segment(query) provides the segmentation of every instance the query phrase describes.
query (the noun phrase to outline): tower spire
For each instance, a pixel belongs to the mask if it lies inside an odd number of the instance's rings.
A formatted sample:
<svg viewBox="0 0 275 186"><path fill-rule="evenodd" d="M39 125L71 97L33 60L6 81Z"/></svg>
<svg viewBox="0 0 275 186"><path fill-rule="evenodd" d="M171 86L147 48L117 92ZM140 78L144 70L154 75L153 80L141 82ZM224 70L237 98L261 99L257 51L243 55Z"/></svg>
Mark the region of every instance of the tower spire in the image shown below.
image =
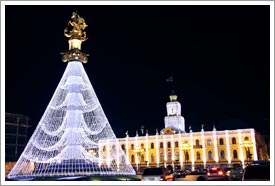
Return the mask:
<svg viewBox="0 0 275 186"><path fill-rule="evenodd" d="M77 12L73 12L71 18L72 20L69 21L68 24L71 28L72 27L70 31L67 27L64 30L64 35L69 38L69 42L68 40L69 46L69 51L64 53L60 53L63 55L63 62L68 62L74 60L78 60L84 63L87 63L88 59L87 56L89 55L82 52L81 51L81 44L88 39L86 35L85 29L88 25L85 22L84 18L80 17Z"/></svg>

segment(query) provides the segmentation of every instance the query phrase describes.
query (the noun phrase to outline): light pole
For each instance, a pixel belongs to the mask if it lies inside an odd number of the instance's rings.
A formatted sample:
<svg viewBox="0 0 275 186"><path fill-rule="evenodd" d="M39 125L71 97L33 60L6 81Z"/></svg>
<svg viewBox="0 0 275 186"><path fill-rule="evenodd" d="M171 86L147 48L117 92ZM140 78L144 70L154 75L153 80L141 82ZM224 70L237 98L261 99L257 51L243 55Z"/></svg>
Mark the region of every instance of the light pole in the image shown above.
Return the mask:
<svg viewBox="0 0 275 186"><path fill-rule="evenodd" d="M184 158L185 162L184 165L184 169L186 169L187 161L187 157L188 153L187 155L189 148L189 147L187 143L185 143L187 142L183 143L182 147L184 154Z"/></svg>
<svg viewBox="0 0 275 186"><path fill-rule="evenodd" d="M139 171L139 167L140 163L141 159L140 161L141 152L144 152L144 149L139 146L136 146L135 150L133 151L136 152L137 160L137 174Z"/></svg>
<svg viewBox="0 0 275 186"><path fill-rule="evenodd" d="M243 146L244 146L246 153L247 166L249 164L251 157L252 159L252 154L250 154L250 150L251 144L248 139L245 139L244 142Z"/></svg>

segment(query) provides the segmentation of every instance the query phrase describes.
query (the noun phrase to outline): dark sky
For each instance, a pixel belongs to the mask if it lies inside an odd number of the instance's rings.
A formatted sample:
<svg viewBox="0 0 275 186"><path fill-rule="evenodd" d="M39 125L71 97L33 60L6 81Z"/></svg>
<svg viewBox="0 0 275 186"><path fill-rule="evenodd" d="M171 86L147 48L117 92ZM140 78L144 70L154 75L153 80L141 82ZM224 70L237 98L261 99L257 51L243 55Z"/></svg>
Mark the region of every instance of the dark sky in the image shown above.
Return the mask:
<svg viewBox="0 0 275 186"><path fill-rule="evenodd" d="M164 80L170 76L174 76L174 88L182 107L182 113L186 121L186 130L191 124L193 131L199 131L201 124L205 123L205 130L211 130L214 122L217 130L247 128L254 128L258 131L267 132L270 128L270 46L269 6L260 5L254 6L231 6L227 5L219 6L202 5L190 6L183 5L165 6L110 5L98 6L69 6L61 5L17 6L6 6L5 25L5 104L6 112L18 113L30 116L34 130L42 116L62 76L67 64L62 62L60 52L68 51L68 39L63 35L63 31L71 17L72 12L77 10L80 16L84 18L88 26L86 30L89 39L82 44L82 51L90 54L89 61L84 66L105 113L117 137L125 137L125 131L129 130L130 136L135 135L135 131L142 125L149 130L149 134L155 134L155 128L164 129L164 118L166 114L166 106L171 90L171 85Z"/></svg>

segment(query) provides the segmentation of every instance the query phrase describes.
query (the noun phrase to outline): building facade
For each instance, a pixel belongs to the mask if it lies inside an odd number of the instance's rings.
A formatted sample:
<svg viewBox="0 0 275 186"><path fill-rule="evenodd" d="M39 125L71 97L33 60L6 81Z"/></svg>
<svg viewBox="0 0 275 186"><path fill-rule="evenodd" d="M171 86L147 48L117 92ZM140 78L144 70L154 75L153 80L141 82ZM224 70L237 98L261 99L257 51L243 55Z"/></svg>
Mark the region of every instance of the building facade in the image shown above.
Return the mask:
<svg viewBox="0 0 275 186"><path fill-rule="evenodd" d="M14 162L18 159L25 147L28 141L28 130L31 126L30 123L30 118L27 116L22 115L18 114L9 113L5 113L5 161L8 162Z"/></svg>
<svg viewBox="0 0 275 186"><path fill-rule="evenodd" d="M253 161L268 159L267 149L263 139L253 128L247 129L225 130L217 131L214 126L212 131L204 131L203 124L200 132L193 132L191 128L186 133L184 119L181 115L181 105L177 100L177 95L172 95L166 106L167 110L167 115L164 120L165 122L165 128L160 131L156 130L156 135L148 135L148 130L144 136L138 135L131 137L126 132L126 137L117 139L116 141L112 140L112 142L101 141L100 145L100 155L104 158L106 158L110 149L114 149L120 146L125 153L129 161L136 170L137 172L141 172L146 167L157 167L162 166L174 169L187 169L191 170L207 168L212 166L231 167L243 166L243 167Z"/></svg>

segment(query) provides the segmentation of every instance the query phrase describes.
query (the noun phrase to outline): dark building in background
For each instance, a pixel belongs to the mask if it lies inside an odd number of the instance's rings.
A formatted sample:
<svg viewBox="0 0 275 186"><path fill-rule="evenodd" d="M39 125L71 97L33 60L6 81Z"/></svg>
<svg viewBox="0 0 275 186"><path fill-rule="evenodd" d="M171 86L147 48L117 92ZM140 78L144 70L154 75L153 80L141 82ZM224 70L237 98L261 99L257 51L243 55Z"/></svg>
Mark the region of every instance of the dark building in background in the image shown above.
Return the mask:
<svg viewBox="0 0 275 186"><path fill-rule="evenodd" d="M9 113L5 113L5 162L16 162L23 151L28 141L28 131L31 126L30 123L30 118L27 116L22 115L18 114Z"/></svg>

